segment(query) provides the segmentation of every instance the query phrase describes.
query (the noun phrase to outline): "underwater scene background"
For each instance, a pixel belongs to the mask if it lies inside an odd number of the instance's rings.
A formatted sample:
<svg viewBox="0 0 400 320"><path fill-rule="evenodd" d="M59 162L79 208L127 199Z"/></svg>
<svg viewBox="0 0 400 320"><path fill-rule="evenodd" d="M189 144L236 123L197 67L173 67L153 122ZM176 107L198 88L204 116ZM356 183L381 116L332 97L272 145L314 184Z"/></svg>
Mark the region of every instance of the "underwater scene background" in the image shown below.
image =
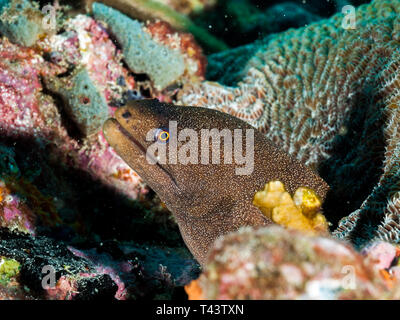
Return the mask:
<svg viewBox="0 0 400 320"><path fill-rule="evenodd" d="M400 94L400 0L289 0L285 1L227 0L158 0L62 1L0 0L0 299L98 300L193 299L400 299L399 281L400 231L400 133L398 129ZM330 186L325 198L312 189L290 190L290 186L279 181L264 181L265 189L254 190L253 205L273 224L256 228L240 217L237 231L221 235L210 249L206 263L200 265L185 244L180 231L183 227L156 193L118 154L103 133L103 124L125 105L150 97L169 104L203 107L232 115L251 125L279 148L320 176ZM229 187L215 178L215 195ZM233 188L229 193L240 199L241 190ZM198 224L184 227L195 230L203 227L200 219ZM201 183L203 177L193 174L193 180ZM181 206L195 206L189 198Z"/></svg>

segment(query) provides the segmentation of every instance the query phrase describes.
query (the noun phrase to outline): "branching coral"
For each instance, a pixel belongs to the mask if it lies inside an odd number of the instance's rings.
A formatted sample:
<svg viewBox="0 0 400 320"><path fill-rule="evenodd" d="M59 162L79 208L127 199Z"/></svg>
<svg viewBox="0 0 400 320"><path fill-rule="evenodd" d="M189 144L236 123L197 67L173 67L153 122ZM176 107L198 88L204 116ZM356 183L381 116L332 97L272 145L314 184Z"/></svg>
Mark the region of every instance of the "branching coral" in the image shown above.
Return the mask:
<svg viewBox="0 0 400 320"><path fill-rule="evenodd" d="M203 106L227 112L247 121L263 132L279 146L311 167L324 169L326 176L322 175L329 182L338 199L360 207L343 221L335 232L337 237L351 240L360 247L375 238L400 242L399 161L399 136L398 127L399 109L400 25L399 21L400 3L396 0L377 1L361 6L356 11L356 29L343 29L344 14L336 14L331 19L312 24L307 27L282 33L261 42L258 49L241 72L242 79L235 88L210 82L188 84L180 94L179 102L186 105ZM342 217L350 212L335 212ZM333 200L340 211L342 205Z"/></svg>

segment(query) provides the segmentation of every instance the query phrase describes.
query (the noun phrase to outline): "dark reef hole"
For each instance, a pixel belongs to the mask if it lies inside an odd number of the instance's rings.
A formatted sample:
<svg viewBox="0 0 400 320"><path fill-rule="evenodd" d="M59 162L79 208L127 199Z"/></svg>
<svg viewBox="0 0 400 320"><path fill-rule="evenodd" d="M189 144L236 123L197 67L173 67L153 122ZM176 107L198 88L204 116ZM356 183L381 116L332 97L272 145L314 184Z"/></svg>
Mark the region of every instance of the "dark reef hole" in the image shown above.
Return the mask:
<svg viewBox="0 0 400 320"><path fill-rule="evenodd" d="M379 108L370 94L373 91L372 86L367 88L355 98L354 106L349 115L345 125L347 132L342 135L337 135L334 140L334 147L330 158L321 163L319 170L320 174L331 187L323 206L324 212L328 220L333 224L331 229L334 230L337 226L340 219L359 209L362 203L372 191L374 187L378 182L383 170L384 153L386 144L383 130L386 119L382 109Z"/></svg>
<svg viewBox="0 0 400 320"><path fill-rule="evenodd" d="M86 172L62 163L56 146L44 140L39 139L6 137L3 135L0 141L0 146L5 150L9 150L19 170L17 182L22 179L44 197L27 205L44 216L39 216L37 234L64 241L71 241L92 246L94 239L105 241L109 239L116 239L120 241L130 241L141 243L164 245L173 247L184 246L178 228L174 223L161 221L157 222L153 212L145 206L142 202L131 200L122 194L94 179ZM51 206L61 220L58 225L44 223L49 206L47 202L51 203ZM0 167L0 177L4 178L11 175L5 168ZM40 202L42 208L34 208ZM26 198L24 194L20 194L21 198ZM47 199L45 203L41 199ZM146 197L147 201L152 201Z"/></svg>
<svg viewBox="0 0 400 320"><path fill-rule="evenodd" d="M79 8L83 7L83 1L69 0L61 0L60 3L62 5L68 5L74 8ZM53 5L54 1L44 0L37 0L38 3L41 10L44 7L48 5Z"/></svg>
<svg viewBox="0 0 400 320"><path fill-rule="evenodd" d="M68 67L66 71L57 75L57 78L66 78L72 75L73 71L75 70L75 66L72 66L72 65ZM47 61L51 62L51 56L50 58L46 58L48 59Z"/></svg>

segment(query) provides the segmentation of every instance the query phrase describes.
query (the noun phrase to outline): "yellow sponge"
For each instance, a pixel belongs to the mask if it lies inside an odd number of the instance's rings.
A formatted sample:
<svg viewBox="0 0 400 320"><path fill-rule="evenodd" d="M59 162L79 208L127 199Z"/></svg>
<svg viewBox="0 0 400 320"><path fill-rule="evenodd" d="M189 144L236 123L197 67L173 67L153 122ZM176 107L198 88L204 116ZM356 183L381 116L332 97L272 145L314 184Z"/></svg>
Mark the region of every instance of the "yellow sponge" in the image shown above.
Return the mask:
<svg viewBox="0 0 400 320"><path fill-rule="evenodd" d="M327 232L328 228L328 223L321 211L322 202L315 192L311 189L304 187L298 188L292 197L286 190L282 182L278 181L271 181L265 185L264 190L257 192L254 197L253 204L259 208L263 213L273 221L286 227L303 231L310 233L323 232Z"/></svg>

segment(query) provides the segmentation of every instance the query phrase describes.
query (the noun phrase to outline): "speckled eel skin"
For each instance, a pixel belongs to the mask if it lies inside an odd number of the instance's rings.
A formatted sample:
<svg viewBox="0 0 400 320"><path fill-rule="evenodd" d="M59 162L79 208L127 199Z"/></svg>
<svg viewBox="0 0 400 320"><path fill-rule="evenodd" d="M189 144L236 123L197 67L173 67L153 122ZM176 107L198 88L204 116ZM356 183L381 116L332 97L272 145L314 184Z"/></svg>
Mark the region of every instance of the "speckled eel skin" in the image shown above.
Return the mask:
<svg viewBox="0 0 400 320"><path fill-rule="evenodd" d="M257 128L280 147L307 165L318 170L331 187L332 195L327 197L325 210L328 220L342 218L333 234L339 238L349 240L359 248L379 239L400 243L400 131L399 127L400 109L400 0L376 0L356 8L356 25L354 29L345 29L342 25L344 14L339 13L330 18L302 28L275 35L262 43L239 75L241 80L236 86L226 86L213 82L196 83L188 85L181 91L178 102L187 105L202 106L226 112L248 122Z"/></svg>
<svg viewBox="0 0 400 320"><path fill-rule="evenodd" d="M293 193L300 185L314 189L323 200L328 189L327 184L313 171L278 148L263 135L245 122L228 114L205 108L173 105L159 102L156 98L129 102L127 106L121 107L116 111L114 117L106 121L103 128L104 135L109 143L127 164L139 174L160 197L174 215L186 244L196 259L204 266L208 252L216 238L246 225L253 226L262 226L271 223L253 203L254 194L263 188L266 181L279 180L284 183L289 192ZM224 152L214 153L213 144L201 142L202 130L228 130L234 138L231 150L242 148L241 154L251 154L249 145L254 145L254 162L250 170L238 172L237 168L242 168L236 157ZM188 145L188 141L180 139L182 131L190 128L198 136L198 140L190 139L198 153L188 164L182 154L186 154L184 147ZM151 153L151 162L157 156L162 160L162 154L168 154L167 160L150 163L146 156L152 146L165 147L165 152ZM170 135L167 140L159 139L159 130ZM208 161L202 161L205 149L210 156ZM178 149L176 161L168 156ZM171 121L176 121L177 129L173 130ZM254 139L249 138L248 132L253 132ZM235 130L239 130L240 141L237 137ZM215 153L218 158L212 160Z"/></svg>

